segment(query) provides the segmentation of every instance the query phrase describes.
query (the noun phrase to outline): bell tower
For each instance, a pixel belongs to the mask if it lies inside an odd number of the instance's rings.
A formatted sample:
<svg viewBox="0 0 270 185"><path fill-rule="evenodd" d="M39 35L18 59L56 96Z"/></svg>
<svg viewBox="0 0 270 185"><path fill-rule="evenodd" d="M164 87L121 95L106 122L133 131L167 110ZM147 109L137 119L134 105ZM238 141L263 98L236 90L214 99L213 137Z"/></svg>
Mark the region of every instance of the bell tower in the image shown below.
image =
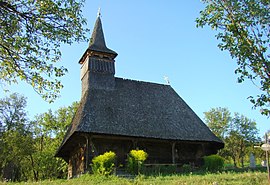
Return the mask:
<svg viewBox="0 0 270 185"><path fill-rule="evenodd" d="M82 97L86 91L90 89L108 89L106 90L114 89L115 84L115 80L114 76L115 72L115 60L114 60L117 55L117 53L106 46L100 15L100 11L99 11L92 34L90 41L89 46L78 63L81 64L81 71L82 93Z"/></svg>

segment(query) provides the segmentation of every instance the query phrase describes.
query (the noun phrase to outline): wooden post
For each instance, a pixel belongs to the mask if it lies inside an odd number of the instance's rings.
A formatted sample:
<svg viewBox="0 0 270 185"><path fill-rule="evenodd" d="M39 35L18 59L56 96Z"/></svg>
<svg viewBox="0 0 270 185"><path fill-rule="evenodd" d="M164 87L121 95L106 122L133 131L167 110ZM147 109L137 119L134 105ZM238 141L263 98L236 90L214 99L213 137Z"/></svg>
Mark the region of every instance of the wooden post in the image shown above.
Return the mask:
<svg viewBox="0 0 270 185"><path fill-rule="evenodd" d="M89 139L89 135L85 134L84 135L86 141L85 146L86 144L85 153L85 171L84 169L85 173L88 169L89 161L89 151L90 145L89 147L90 144Z"/></svg>
<svg viewBox="0 0 270 185"><path fill-rule="evenodd" d="M86 138L86 154L85 167L85 171L89 170L88 169L89 161L89 139L87 135Z"/></svg>
<svg viewBox="0 0 270 185"><path fill-rule="evenodd" d="M97 149L96 149L92 139L90 136L89 141L89 146L91 149L91 157L94 157L98 155L98 153Z"/></svg>
<svg viewBox="0 0 270 185"><path fill-rule="evenodd" d="M175 164L175 142L173 142L172 145L172 163Z"/></svg>

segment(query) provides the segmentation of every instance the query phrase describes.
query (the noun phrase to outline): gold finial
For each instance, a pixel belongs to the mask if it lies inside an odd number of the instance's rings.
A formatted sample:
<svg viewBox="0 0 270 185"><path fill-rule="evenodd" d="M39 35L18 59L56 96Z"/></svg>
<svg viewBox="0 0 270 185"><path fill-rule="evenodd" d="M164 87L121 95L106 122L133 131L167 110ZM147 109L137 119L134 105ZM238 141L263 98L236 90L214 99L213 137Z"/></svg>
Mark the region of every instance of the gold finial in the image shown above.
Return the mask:
<svg viewBox="0 0 270 185"><path fill-rule="evenodd" d="M101 17L101 8L98 9L97 17Z"/></svg>

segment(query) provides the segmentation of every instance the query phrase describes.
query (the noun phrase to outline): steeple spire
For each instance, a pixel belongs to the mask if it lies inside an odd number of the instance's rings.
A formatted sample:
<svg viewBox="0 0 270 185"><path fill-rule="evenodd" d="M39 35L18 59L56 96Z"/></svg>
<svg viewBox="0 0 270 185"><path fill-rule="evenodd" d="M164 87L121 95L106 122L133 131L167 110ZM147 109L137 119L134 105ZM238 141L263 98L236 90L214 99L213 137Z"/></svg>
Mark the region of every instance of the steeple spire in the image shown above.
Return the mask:
<svg viewBox="0 0 270 185"><path fill-rule="evenodd" d="M94 51L105 53L111 54L114 55L114 59L117 55L117 53L112 50L108 48L107 48L104 35L103 32L101 20L100 16L101 18L100 8L99 8L96 21L95 24L90 41L89 48L87 49Z"/></svg>

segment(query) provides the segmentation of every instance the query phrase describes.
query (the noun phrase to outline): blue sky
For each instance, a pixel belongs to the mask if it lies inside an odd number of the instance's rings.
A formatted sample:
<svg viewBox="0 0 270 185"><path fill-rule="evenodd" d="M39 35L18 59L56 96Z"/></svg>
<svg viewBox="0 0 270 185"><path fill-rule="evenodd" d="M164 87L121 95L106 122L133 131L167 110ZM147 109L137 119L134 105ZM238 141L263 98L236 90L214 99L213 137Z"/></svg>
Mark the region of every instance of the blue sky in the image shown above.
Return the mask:
<svg viewBox="0 0 270 185"><path fill-rule="evenodd" d="M107 46L118 53L116 60L116 76L130 79L160 83L165 83L164 76L168 76L172 86L175 90L186 102L203 121L204 117L204 112L216 107L226 107L232 112L239 112L247 117L256 121L261 136L270 129L267 117L261 115L258 110L253 110L252 105L246 97L259 93L258 89L249 80L239 85L237 82L237 77L234 73L236 66L236 62L232 60L228 52L224 51L220 51L217 47L218 42L214 36L216 32L208 28L196 28L195 18L199 16L199 11L203 9L204 5L199 1L184 1L174 0L170 1L152 0L144 1L146 0L127 1L119 0L109 1L93 0L87 1L83 10L83 14L87 18L88 26L92 31L96 19L98 7L102 8L101 9L103 28L106 40ZM68 45L62 46L62 55L61 64L68 68L69 72L62 80L64 88L61 92L61 97L52 104L46 102L28 85L22 83L10 87L11 91L20 93L24 95L28 98L28 105L27 110L30 117L45 112L49 109L55 110L62 106L68 106L74 101L79 101L81 96L80 65L77 63L89 44L87 43L75 43L70 46ZM3 92L1 97L9 95Z"/></svg>

